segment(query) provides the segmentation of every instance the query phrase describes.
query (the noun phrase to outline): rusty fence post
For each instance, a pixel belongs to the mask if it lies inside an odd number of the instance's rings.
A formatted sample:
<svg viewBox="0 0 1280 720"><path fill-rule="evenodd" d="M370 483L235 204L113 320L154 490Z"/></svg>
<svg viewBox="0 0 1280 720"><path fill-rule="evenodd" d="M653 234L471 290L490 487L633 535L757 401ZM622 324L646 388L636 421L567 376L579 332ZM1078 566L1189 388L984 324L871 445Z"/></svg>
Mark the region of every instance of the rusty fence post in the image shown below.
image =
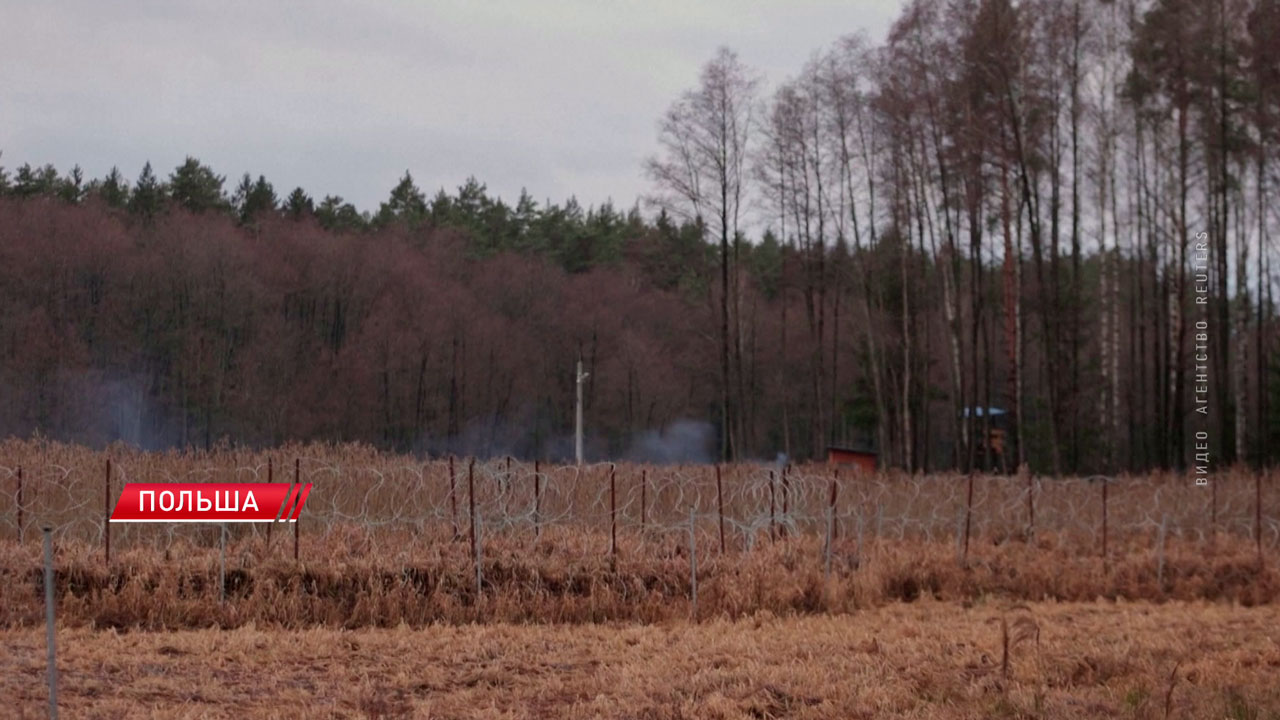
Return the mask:
<svg viewBox="0 0 1280 720"><path fill-rule="evenodd" d="M1109 482L1107 477L1102 476L1102 520L1101 551L1104 567L1104 573L1108 568L1108 504Z"/></svg>
<svg viewBox="0 0 1280 720"><path fill-rule="evenodd" d="M695 509L691 506L689 512L689 545L691 588L691 619L697 623L698 615L697 550L695 523Z"/></svg>
<svg viewBox="0 0 1280 720"><path fill-rule="evenodd" d="M775 495L776 491L775 484L776 472L770 469L769 476L769 537L772 542L776 537L776 527L775 506L776 500Z"/></svg>
<svg viewBox="0 0 1280 720"><path fill-rule="evenodd" d="M268 458L268 474L267 483L272 484L274 480L273 474L273 460L270 455ZM271 547L272 532L275 522L267 523L267 534L266 541L268 549Z"/></svg>
<svg viewBox="0 0 1280 720"><path fill-rule="evenodd" d="M111 459L109 456L106 461L106 467L104 479L104 565L109 567L111 554L110 492L111 486L111 472L112 470Z"/></svg>
<svg viewBox="0 0 1280 720"><path fill-rule="evenodd" d="M460 536L457 515L456 486L455 460L452 453L449 457L449 494L453 535L455 542Z"/></svg>
<svg viewBox="0 0 1280 720"><path fill-rule="evenodd" d="M781 512L783 520L783 524L779 528L779 537L787 536L785 522L789 512L789 475L790 465L789 463L784 466L782 473L782 481L781 485L782 493L782 508Z"/></svg>
<svg viewBox="0 0 1280 720"><path fill-rule="evenodd" d="M17 511L17 528L18 540L21 545L25 538L24 527L24 511L23 488L23 469L20 465L17 469L17 493L16 497Z"/></svg>
<svg viewBox="0 0 1280 720"><path fill-rule="evenodd" d="M540 507L541 503L541 485L540 462L535 459L534 468L534 519L535 540L540 539L541 519Z"/></svg>
<svg viewBox="0 0 1280 720"><path fill-rule="evenodd" d="M640 519L640 526L642 535L645 531L647 516L647 469L642 469L641 478L641 496Z"/></svg>
<svg viewBox="0 0 1280 720"><path fill-rule="evenodd" d="M299 560L299 547L300 525L300 512L299 517L294 522L294 537L293 554L295 562ZM299 492L301 492L300 479L300 458L295 458L295 485L299 485Z"/></svg>
<svg viewBox="0 0 1280 720"><path fill-rule="evenodd" d="M472 556L477 559L478 565L478 550L476 530L476 517L475 500L474 475L475 457L469 458L468 473L469 509L470 523L470 540Z"/></svg>
<svg viewBox="0 0 1280 720"><path fill-rule="evenodd" d="M52 527L46 526L43 529L44 583L46 614L47 675L49 690L49 714L51 719L56 720L58 716L56 652L54 573L53 560Z"/></svg>
<svg viewBox="0 0 1280 720"><path fill-rule="evenodd" d="M611 565L616 561L617 549L617 527L616 504L616 466L611 463L609 480L610 486L610 553Z"/></svg>
<svg viewBox="0 0 1280 720"><path fill-rule="evenodd" d="M1035 482L1034 475L1029 474L1027 484L1027 500L1028 522L1028 539L1034 535L1035 525L1034 497L1035 491Z"/></svg>
<svg viewBox="0 0 1280 720"><path fill-rule="evenodd" d="M833 539L838 538L838 512L837 508L838 490L838 469L834 469L831 481L829 503L829 509L832 516L832 527L831 531Z"/></svg>
<svg viewBox="0 0 1280 720"><path fill-rule="evenodd" d="M1262 502L1261 485L1261 470L1255 473L1255 512L1254 531L1258 565L1261 571L1263 565L1262 540L1262 525L1261 506Z"/></svg>
<svg viewBox="0 0 1280 720"><path fill-rule="evenodd" d="M723 555L726 551L726 544L724 524L724 511L721 472L721 466L718 462L715 467L715 472L717 495L719 532L720 551Z"/></svg>
<svg viewBox="0 0 1280 720"><path fill-rule="evenodd" d="M965 520L964 531L963 566L968 567L968 558L970 542L972 513L973 491L973 486L974 482L972 469L968 474L967 485L967 494Z"/></svg>
<svg viewBox="0 0 1280 720"><path fill-rule="evenodd" d="M1210 545L1216 544L1217 528L1217 479L1215 478L1210 480Z"/></svg>

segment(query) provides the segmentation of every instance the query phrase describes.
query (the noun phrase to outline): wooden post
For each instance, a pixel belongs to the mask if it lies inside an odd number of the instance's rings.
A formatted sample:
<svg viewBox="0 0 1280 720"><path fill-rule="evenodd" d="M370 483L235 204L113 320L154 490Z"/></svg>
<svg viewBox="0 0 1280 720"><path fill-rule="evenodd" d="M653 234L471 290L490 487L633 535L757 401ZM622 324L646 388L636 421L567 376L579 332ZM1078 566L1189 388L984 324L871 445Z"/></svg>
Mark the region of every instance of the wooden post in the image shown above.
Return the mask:
<svg viewBox="0 0 1280 720"><path fill-rule="evenodd" d="M273 459L269 455L268 460L268 478L267 480L268 484L273 483ZM270 549L273 527L275 523L273 522L267 524L267 545Z"/></svg>
<svg viewBox="0 0 1280 720"><path fill-rule="evenodd" d="M1216 541L1217 527L1216 513L1217 505L1216 499L1217 495L1217 483L1216 478L1210 480L1211 491L1210 526L1210 541L1212 545Z"/></svg>
<svg viewBox="0 0 1280 720"><path fill-rule="evenodd" d="M540 471L540 464L538 460L535 460L534 471L534 517L535 541L540 537L540 508L541 494Z"/></svg>
<svg viewBox="0 0 1280 720"><path fill-rule="evenodd" d="M1028 539L1034 534L1035 523L1034 500L1034 475L1028 475L1027 494L1028 526Z"/></svg>
<svg viewBox="0 0 1280 720"><path fill-rule="evenodd" d="M642 535L646 525L647 501L647 469L642 469L641 482L641 497L640 520L640 526Z"/></svg>
<svg viewBox="0 0 1280 720"><path fill-rule="evenodd" d="M225 571L226 543L227 531L226 524L222 523L220 527L220 556L219 577L220 597L219 601L220 605L225 603L226 586L225 581Z"/></svg>
<svg viewBox="0 0 1280 720"><path fill-rule="evenodd" d="M689 517L689 543L690 565L691 587L691 619L696 623L698 618L697 605L698 596L697 577L697 557L694 508L690 506Z"/></svg>
<svg viewBox="0 0 1280 720"><path fill-rule="evenodd" d="M106 469L104 479L104 563L108 568L110 563L111 547L110 536L111 532L110 515L110 496L111 474L111 460L109 456L106 461Z"/></svg>
<svg viewBox="0 0 1280 720"><path fill-rule="evenodd" d="M785 520L789 511L789 474L790 464L788 463L784 468L782 472L782 515ZM785 524L779 528L779 536L785 536L786 533Z"/></svg>
<svg viewBox="0 0 1280 720"><path fill-rule="evenodd" d="M611 463L610 474L610 508L611 530L610 552L611 564L616 561L617 549L617 531L616 508L616 466Z"/></svg>
<svg viewBox="0 0 1280 720"><path fill-rule="evenodd" d="M468 472L469 505L470 527L470 538L472 554L474 558L478 558L478 548L476 530L476 517L475 502L474 479L474 470L475 460L473 456L469 461Z"/></svg>
<svg viewBox="0 0 1280 720"><path fill-rule="evenodd" d="M964 540L963 559L962 564L967 567L967 559L969 551L971 527L971 521L973 494L973 474L971 470L968 475L968 483L964 533Z"/></svg>
<svg viewBox="0 0 1280 720"><path fill-rule="evenodd" d="M832 549L834 533L834 506L828 506L826 514L827 518L826 529L826 541L824 547L824 595L825 595L829 581L831 566Z"/></svg>
<svg viewBox="0 0 1280 720"><path fill-rule="evenodd" d="M293 522L294 530L294 543L293 552L295 563L299 558L300 513L299 518ZM299 486L299 492L301 492L300 477L300 458L295 458L295 484Z"/></svg>
<svg viewBox="0 0 1280 720"><path fill-rule="evenodd" d="M830 489L829 508L832 518L832 523L831 534L833 539L838 536L838 529L835 523L835 519L838 515L837 508L838 486L838 469L834 469Z"/></svg>
<svg viewBox="0 0 1280 720"><path fill-rule="evenodd" d="M1104 564L1104 572L1107 568L1108 562L1107 544L1108 540L1108 479L1102 476L1102 546L1101 551Z"/></svg>
<svg viewBox="0 0 1280 720"><path fill-rule="evenodd" d="M482 568L480 544L477 534L478 519L473 511L472 522L472 549L475 574L476 608L478 613L481 598L482 590L483 573Z"/></svg>
<svg viewBox="0 0 1280 720"><path fill-rule="evenodd" d="M49 717L54 720L58 717L55 616L52 528L47 526L43 530L44 576L46 615L47 671L47 678L49 689Z"/></svg>
<svg viewBox="0 0 1280 720"><path fill-rule="evenodd" d="M1163 514L1158 533L1158 557L1157 584L1161 595L1164 595L1164 585L1163 580L1165 560L1165 555L1167 514Z"/></svg>
<svg viewBox="0 0 1280 720"><path fill-rule="evenodd" d="M724 512L721 473L721 466L718 462L715 467L715 471L717 495L719 531L720 551L722 555L726 552L726 545L724 525Z"/></svg>
<svg viewBox="0 0 1280 720"><path fill-rule="evenodd" d="M460 536L457 517L456 486L456 476L455 471L454 456L451 454L449 458L449 493L453 533L453 539L456 541Z"/></svg>
<svg viewBox="0 0 1280 720"><path fill-rule="evenodd" d="M1257 557L1259 569L1263 566L1261 518L1261 470L1255 472L1255 518L1254 529Z"/></svg>
<svg viewBox="0 0 1280 720"><path fill-rule="evenodd" d="M769 537L771 540L775 539L776 524L775 517L775 471L771 470L769 473L769 497L770 501L769 510Z"/></svg>

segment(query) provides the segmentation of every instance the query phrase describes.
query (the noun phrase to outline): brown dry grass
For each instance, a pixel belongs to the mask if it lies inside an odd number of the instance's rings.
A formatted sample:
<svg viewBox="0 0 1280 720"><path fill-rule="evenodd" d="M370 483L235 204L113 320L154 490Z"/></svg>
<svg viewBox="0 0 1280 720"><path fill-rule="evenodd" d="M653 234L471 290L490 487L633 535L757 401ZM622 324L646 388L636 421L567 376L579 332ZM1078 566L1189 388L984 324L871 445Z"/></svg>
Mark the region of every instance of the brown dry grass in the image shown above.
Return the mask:
<svg viewBox="0 0 1280 720"><path fill-rule="evenodd" d="M980 601L970 607L927 600L844 615L778 618L766 612L736 621L568 626L495 624L359 630L266 631L251 626L229 631L199 630L163 634L63 629L58 637L63 715L78 718L420 717L425 718L1066 718L1280 718L1280 608L1194 603L1049 603L1018 607ZM0 631L0 701L10 717L41 717L45 706L43 633L33 629Z"/></svg>
<svg viewBox="0 0 1280 720"><path fill-rule="evenodd" d="M485 543L482 592L477 600L468 543L439 538L423 556L365 554L358 527L317 542L300 563L249 540L228 548L226 602L220 602L218 550L177 542L165 552L142 547L120 554L107 570L95 545L64 544L56 558L60 622L70 625L158 630L254 625L297 629L320 625L338 628L420 626L432 623L513 622L574 623L620 621L655 622L687 618L692 606L687 545L675 539L647 540L628 536L615 567L599 549L608 538L557 528L536 543L522 538L495 538ZM835 544L831 575L825 581L821 539L798 536L748 552L711 553L712 541L700 543L698 612L700 619L739 618L763 610L781 616L854 611L895 602L925 600L975 601L990 597L1022 601L1080 601L1107 598L1166 600L1213 599L1251 606L1275 602L1280 588L1280 573L1272 566L1259 570L1249 546L1238 543L1206 547L1184 543L1169 546L1162 565L1155 552L1137 549L1115 555L1105 570L1100 558L1083 556L1059 548L1050 540L974 545L968 567L961 567L952 544L915 541L882 542L857 548L850 539ZM38 545L0 544L0 628L42 624L43 583Z"/></svg>
<svg viewBox="0 0 1280 720"><path fill-rule="evenodd" d="M76 626L164 630L211 627L349 628L481 622L661 622L690 616L688 510L696 508L700 619L738 618L764 610L779 616L855 611L897 601L940 600L1082 601L1102 598L1229 601L1248 606L1275 602L1280 586L1274 555L1280 524L1274 516L1271 478L1264 479L1262 559L1251 539L1255 485L1248 474L1222 475L1213 495L1169 474L1117 479L1110 492L1108 558L1100 557L1100 485L1086 480L1038 481L1035 532L1025 528L1028 477L991 477L978 479L969 556L961 562L964 483L955 477L844 476L828 578L822 533L833 470L815 465L788 474L787 495L768 467L745 464L724 468L726 552L721 553L714 471L705 467L540 467L502 460L477 464L475 485L481 524L483 590L477 595L467 530L467 462L454 464L460 538L454 538L447 462L384 454L363 446L293 446L266 451L140 453L123 447L104 452L43 441L0 441L0 486L10 498L0 520L0 627L24 627L42 622L39 523L57 526L57 589L61 622ZM293 562L291 528L278 526L270 540L262 526L230 526L227 552L226 603L220 602L218 526L111 525L113 558L103 562L104 500L115 500L122 481L260 481L292 479L293 460L316 488L303 514L299 562ZM610 473L619 479L619 557L609 558ZM23 467L22 528L18 528L17 467ZM540 514L530 513L533 487L542 488ZM774 515L790 531L776 538L768 521ZM107 458L112 460L111 494L103 498Z"/></svg>

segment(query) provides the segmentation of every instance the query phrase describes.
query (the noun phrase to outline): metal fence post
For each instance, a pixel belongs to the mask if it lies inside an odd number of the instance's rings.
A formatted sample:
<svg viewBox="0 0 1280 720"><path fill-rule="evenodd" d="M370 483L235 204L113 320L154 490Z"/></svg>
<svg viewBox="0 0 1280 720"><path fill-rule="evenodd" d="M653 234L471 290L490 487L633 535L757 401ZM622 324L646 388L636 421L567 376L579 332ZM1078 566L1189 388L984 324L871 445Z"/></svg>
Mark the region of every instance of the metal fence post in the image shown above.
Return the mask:
<svg viewBox="0 0 1280 720"><path fill-rule="evenodd" d="M647 517L647 469L642 469L641 478L641 496L640 519L640 527L642 535L645 529Z"/></svg>
<svg viewBox="0 0 1280 720"><path fill-rule="evenodd" d="M269 455L268 460L268 476L267 480L268 484L273 483L273 460ZM270 548L272 535L272 529L275 523L267 523L267 547Z"/></svg>
<svg viewBox="0 0 1280 720"><path fill-rule="evenodd" d="M1108 478L1103 475L1102 479L1102 546L1101 551L1104 567L1104 573L1108 568L1109 559L1107 550L1108 542Z"/></svg>
<svg viewBox="0 0 1280 720"><path fill-rule="evenodd" d="M56 641L55 625L54 584L52 534L52 528L46 525L43 529L44 573L46 616L47 672L49 691L49 716L54 720L58 717L57 694Z"/></svg>
<svg viewBox="0 0 1280 720"><path fill-rule="evenodd" d="M695 526L695 515L694 508L691 507L689 513L689 539L690 561L691 591L691 619L696 623L698 616L697 606L698 602L697 567L697 556Z"/></svg>
<svg viewBox="0 0 1280 720"><path fill-rule="evenodd" d="M471 548L473 557L478 558L477 532L475 500L474 473L475 460L473 456L470 460L468 468L469 516L470 514L470 536Z"/></svg>
<svg viewBox="0 0 1280 720"><path fill-rule="evenodd" d="M110 495L112 466L110 456L106 461L106 468L104 480L104 523L103 527L104 531L104 561L106 566L109 567L111 554L111 534L110 511Z"/></svg>
<svg viewBox="0 0 1280 720"><path fill-rule="evenodd" d="M610 474L610 553L611 565L616 562L617 548L617 530L616 507L616 466L611 463Z"/></svg>
<svg viewBox="0 0 1280 720"><path fill-rule="evenodd" d="M23 489L23 469L20 465L17 469L17 493L16 497L17 509L17 531L19 544L21 544L25 538L24 527L24 512Z"/></svg>
<svg viewBox="0 0 1280 720"><path fill-rule="evenodd" d="M449 475L449 494L453 535L455 542L460 536L457 517L456 482L455 463L454 456L450 454L448 467Z"/></svg>
<svg viewBox="0 0 1280 720"><path fill-rule="evenodd" d="M721 466L718 462L715 467L715 472L717 496L718 516L719 531L720 553L723 554L726 552L726 545L724 525L724 511L721 472Z"/></svg>
<svg viewBox="0 0 1280 720"><path fill-rule="evenodd" d="M226 587L225 581L226 555L226 548L227 528L225 523L222 523L220 529L220 562L219 575L220 597L219 601L220 605L225 603Z"/></svg>
<svg viewBox="0 0 1280 720"><path fill-rule="evenodd" d="M769 537L771 541L776 540L775 483L775 473L772 469L769 473Z"/></svg>
<svg viewBox="0 0 1280 720"><path fill-rule="evenodd" d="M535 541L540 538L541 522L540 514L541 500L541 483L540 462L535 459L534 468L534 519Z"/></svg>
<svg viewBox="0 0 1280 720"><path fill-rule="evenodd" d="M964 529L964 537L963 558L962 563L966 568L968 565L967 560L969 551L971 528L971 520L973 496L973 484L974 482L972 470L968 475L968 484L966 506Z"/></svg>
<svg viewBox="0 0 1280 720"><path fill-rule="evenodd" d="M300 513L299 516L294 522L294 557L295 563L299 558ZM300 458L295 458L295 483L299 488L299 493L301 493L300 476Z"/></svg>

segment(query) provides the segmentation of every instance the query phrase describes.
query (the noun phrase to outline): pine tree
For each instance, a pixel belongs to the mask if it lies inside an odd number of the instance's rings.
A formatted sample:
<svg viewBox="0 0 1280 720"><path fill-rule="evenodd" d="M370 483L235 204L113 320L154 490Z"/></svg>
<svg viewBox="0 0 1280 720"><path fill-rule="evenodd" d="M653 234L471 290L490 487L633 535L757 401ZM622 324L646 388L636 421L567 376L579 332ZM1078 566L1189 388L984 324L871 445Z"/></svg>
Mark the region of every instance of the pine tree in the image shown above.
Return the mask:
<svg viewBox="0 0 1280 720"><path fill-rule="evenodd" d="M387 224L394 221L403 221L412 226L421 222L427 216L427 208L424 195L416 185L407 169L405 173L391 193L388 201L381 204L376 220L380 224Z"/></svg>
<svg viewBox="0 0 1280 720"><path fill-rule="evenodd" d="M128 200L128 207L131 213L149 220L159 212L165 199L166 189L160 184L153 171L149 160L144 166L135 185L132 193Z"/></svg>
<svg viewBox="0 0 1280 720"><path fill-rule="evenodd" d="M48 164L41 168L32 168L29 163L24 163L17 171L14 179L13 194L22 197L46 196L55 194L59 187L59 177L57 171L52 165Z"/></svg>
<svg viewBox="0 0 1280 720"><path fill-rule="evenodd" d="M359 230L364 228L368 220L350 203L344 202L341 196L330 195L325 197L316 210L316 217L324 228L332 230Z"/></svg>
<svg viewBox="0 0 1280 720"><path fill-rule="evenodd" d="M285 213L293 220L299 220L306 216L315 215L315 209L313 201L301 187L296 187L290 194L286 200L284 206Z"/></svg>
<svg viewBox="0 0 1280 720"><path fill-rule="evenodd" d="M85 192L83 185L83 172L78 164L73 167L71 172L57 183L55 191L58 197L69 203L79 203L84 196Z"/></svg>
<svg viewBox="0 0 1280 720"><path fill-rule="evenodd" d="M223 191L224 177L218 175L210 168L200 163L196 158L188 156L182 165L178 166L170 176L169 187L169 195L177 204L191 212L197 213L209 210L225 210L229 205Z"/></svg>
<svg viewBox="0 0 1280 720"><path fill-rule="evenodd" d="M233 197L233 203L238 212L241 223L250 223L260 214L274 212L279 204L273 186L260 174L256 182L252 180L249 174L245 173L240 182Z"/></svg>
<svg viewBox="0 0 1280 720"><path fill-rule="evenodd" d="M129 185L127 180L122 176L117 167L113 166L110 172L96 187L96 192L109 207L116 208L122 208L127 205L129 198Z"/></svg>

